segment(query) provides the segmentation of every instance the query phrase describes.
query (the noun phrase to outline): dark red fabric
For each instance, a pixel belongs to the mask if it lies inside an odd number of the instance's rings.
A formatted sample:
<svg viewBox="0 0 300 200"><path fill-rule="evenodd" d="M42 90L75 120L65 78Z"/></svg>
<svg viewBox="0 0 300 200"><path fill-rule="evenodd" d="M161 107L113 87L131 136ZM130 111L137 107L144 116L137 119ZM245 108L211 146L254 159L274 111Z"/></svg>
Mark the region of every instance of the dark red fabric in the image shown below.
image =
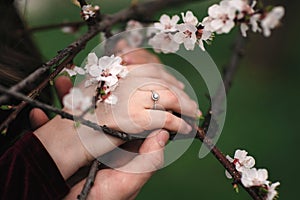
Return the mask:
<svg viewBox="0 0 300 200"><path fill-rule="evenodd" d="M55 163L40 141L38 139L33 133L27 133L1 156L0 161L0 199L14 200L23 199L61 199L69 192L69 188L59 171Z"/></svg>

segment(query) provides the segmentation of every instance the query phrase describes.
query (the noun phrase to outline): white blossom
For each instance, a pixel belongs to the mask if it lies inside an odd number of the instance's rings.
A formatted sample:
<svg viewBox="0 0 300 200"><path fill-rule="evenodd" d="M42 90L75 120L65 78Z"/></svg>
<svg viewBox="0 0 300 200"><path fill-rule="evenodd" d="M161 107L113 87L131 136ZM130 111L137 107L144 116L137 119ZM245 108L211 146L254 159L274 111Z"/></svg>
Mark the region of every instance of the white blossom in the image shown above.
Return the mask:
<svg viewBox="0 0 300 200"><path fill-rule="evenodd" d="M247 31L249 30L249 26L245 23L243 23L240 25L240 29L243 37L247 37Z"/></svg>
<svg viewBox="0 0 300 200"><path fill-rule="evenodd" d="M84 96L80 89L73 87L68 94L64 96L63 101L63 103L64 107L70 110L73 110L84 111L89 107L91 106L92 102L92 101L91 97L87 96Z"/></svg>
<svg viewBox="0 0 300 200"><path fill-rule="evenodd" d="M244 170L252 168L255 164L255 159L251 156L247 156L248 152L244 150L239 150L238 148L235 153L234 158L231 158L231 157L227 155L226 158L232 163L236 166L236 168L239 172L243 172Z"/></svg>
<svg viewBox="0 0 300 200"><path fill-rule="evenodd" d="M131 47L136 47L140 46L144 38L142 32L141 33L141 28L143 28L143 26L140 22L133 20L132 20L128 21L125 31L126 30L127 32L127 38L126 38L128 42Z"/></svg>
<svg viewBox="0 0 300 200"><path fill-rule="evenodd" d="M173 38L176 43L182 44L183 43L186 49L189 50L193 50L196 42L197 41L196 34L197 29L194 25L190 24L187 24L183 23L185 24L180 24L175 27L180 31L176 33Z"/></svg>
<svg viewBox="0 0 300 200"><path fill-rule="evenodd" d="M99 100L107 103L114 104L117 102L117 97L112 96L111 92L117 88L119 79L127 76L128 72L127 68L121 64L122 62L121 57L112 55L110 56L104 56L98 59L97 55L94 53L90 53L88 56L86 66L85 65L86 72L89 76L85 82L85 87L88 87L97 83L100 90L101 90Z"/></svg>
<svg viewBox="0 0 300 200"><path fill-rule="evenodd" d="M108 86L112 86L116 84L117 84L119 78L124 78L127 74L127 69L123 66L121 64L122 60L121 57L112 55L113 56L104 56L99 59L97 65L95 65L95 64L90 67L88 72L90 76L94 78L98 81L105 81L106 85Z"/></svg>
<svg viewBox="0 0 300 200"><path fill-rule="evenodd" d="M95 17L96 13L100 8L99 6L94 6L94 7L91 5L85 5L83 6L82 7L82 16L84 19L85 20L89 20L87 19Z"/></svg>
<svg viewBox="0 0 300 200"><path fill-rule="evenodd" d="M241 181L242 183L245 187L260 186L264 185L268 183L267 179L268 177L268 171L265 169L260 169L253 168L249 169L245 169L242 173Z"/></svg>
<svg viewBox="0 0 300 200"><path fill-rule="evenodd" d="M236 16L236 9L232 7L228 4L228 1L221 1L220 4L221 5L215 4L210 7L209 6L208 12L209 16L203 19L202 23L206 28L208 31L215 32L219 34L225 33L229 33L230 31L234 26L235 25L234 20Z"/></svg>
<svg viewBox="0 0 300 200"><path fill-rule="evenodd" d="M154 23L154 27L161 31L162 32L173 32L177 31L176 26L180 18L176 15L172 16L172 18L169 18L171 17L165 14L163 14L160 18L159 22Z"/></svg>
<svg viewBox="0 0 300 200"><path fill-rule="evenodd" d="M211 39L212 41L212 32L209 31L205 29L205 26L204 29L201 30L201 37L200 35L197 41L198 44L200 48L204 51L205 51L204 42L208 43ZM199 33L199 30L198 31Z"/></svg>
<svg viewBox="0 0 300 200"><path fill-rule="evenodd" d="M272 200L278 195L278 191L277 193L276 189L280 184L281 183L278 182L274 183L270 185L269 185L270 183L267 184L267 191L268 191L266 200Z"/></svg>
<svg viewBox="0 0 300 200"><path fill-rule="evenodd" d="M173 53L179 50L179 46L180 44L174 41L174 36L170 33L159 33L154 36L154 37L149 40L149 45L151 45L153 47L154 51L158 53L162 52L166 54L169 53Z"/></svg>
<svg viewBox="0 0 300 200"><path fill-rule="evenodd" d="M118 99L116 95L110 94L104 101L105 103L113 105L117 103Z"/></svg>
<svg viewBox="0 0 300 200"><path fill-rule="evenodd" d="M73 77L72 76L78 75L76 74L83 75L85 74L85 70L79 67L75 66L71 69L65 68L62 72L66 71L69 75L69 76Z"/></svg>
<svg viewBox="0 0 300 200"><path fill-rule="evenodd" d="M269 13L268 12L266 16L261 22L261 24L263 31L265 37L269 37L271 34L271 29L273 29L277 26L278 26L282 17L284 16L285 12L284 8L281 6L277 6L279 7L274 7Z"/></svg>
<svg viewBox="0 0 300 200"><path fill-rule="evenodd" d="M183 21L185 24L190 24L194 26L197 26L198 24L198 20L191 11L187 11L186 14L182 13L181 13Z"/></svg>

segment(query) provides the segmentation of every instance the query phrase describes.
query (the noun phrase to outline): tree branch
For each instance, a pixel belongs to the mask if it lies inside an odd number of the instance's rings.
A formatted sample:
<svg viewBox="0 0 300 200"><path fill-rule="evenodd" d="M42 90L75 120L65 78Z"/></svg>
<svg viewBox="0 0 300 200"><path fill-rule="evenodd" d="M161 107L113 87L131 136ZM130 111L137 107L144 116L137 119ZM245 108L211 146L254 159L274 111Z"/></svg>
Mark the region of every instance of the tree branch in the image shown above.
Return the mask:
<svg viewBox="0 0 300 200"><path fill-rule="evenodd" d="M248 193L254 200L263 200L256 192L256 190L252 188L245 188L241 182L241 176L239 172L238 172L233 164L229 162L225 156L210 139L211 135L207 137L206 132L210 124L210 122L215 123L214 119L210 117L212 117L211 112L215 112L215 113L219 114L223 111L217 109L212 111L210 108L205 117L205 119L201 127L202 128L198 128L196 138L204 143L210 151L225 169L230 173L234 180L234 183L241 185ZM223 73L223 83L225 87L226 93L228 93L231 87L233 80L238 69L239 63L246 43L244 38L239 34L238 34L235 41L232 55L228 66L224 68ZM223 104L225 97L220 86L216 93L212 99L216 105ZM217 132L218 129L214 129L214 132Z"/></svg>
<svg viewBox="0 0 300 200"><path fill-rule="evenodd" d="M86 120L80 116L76 116L63 111L62 110L46 104L30 98L18 92L8 90L8 89L0 85L0 92L11 96L26 102L34 107L35 107L55 113L66 119L73 120L89 127L95 130L100 132L104 132L104 133L120 139L125 141L129 141L142 138L140 137L142 136L134 135L130 135L126 133L113 130L106 126L101 126L96 123Z"/></svg>
<svg viewBox="0 0 300 200"><path fill-rule="evenodd" d="M8 90L13 91L19 91L25 88L29 84L35 82L39 77L45 73L54 65L58 63L63 59L68 56L73 52L84 47L89 40L90 40L100 32L104 32L108 29L109 30L118 23L126 21L130 19L136 19L143 18L143 16L147 16L147 17L151 16L156 12L167 7L178 5L178 4L196 1L196 0L157 0L138 4L133 7L122 10L114 14L110 15L106 15L102 16L100 22L90 26L88 32L83 35L77 40L64 49L58 52L58 54L40 67L26 78L21 81L17 84L13 86ZM9 96L5 95L0 97L0 105L1 105L8 101L8 97Z"/></svg>
<svg viewBox="0 0 300 200"><path fill-rule="evenodd" d="M98 170L99 162L97 159L95 160L94 160L90 168L89 174L88 175L86 179L86 181L81 192L78 196L77 199L79 200L83 200L87 199L88 193L89 195L90 190L94 183L95 178Z"/></svg>

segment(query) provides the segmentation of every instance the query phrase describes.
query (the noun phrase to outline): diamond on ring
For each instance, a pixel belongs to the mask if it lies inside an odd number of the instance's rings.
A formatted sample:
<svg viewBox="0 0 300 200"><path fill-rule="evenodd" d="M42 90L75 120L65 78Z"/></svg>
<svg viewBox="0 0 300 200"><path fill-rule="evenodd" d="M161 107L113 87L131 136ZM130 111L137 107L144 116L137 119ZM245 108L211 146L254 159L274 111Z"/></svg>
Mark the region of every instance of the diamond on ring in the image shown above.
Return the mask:
<svg viewBox="0 0 300 200"><path fill-rule="evenodd" d="M159 100L160 96L158 93L152 90L151 91L152 94L151 97L154 102L153 109L156 109L156 102Z"/></svg>

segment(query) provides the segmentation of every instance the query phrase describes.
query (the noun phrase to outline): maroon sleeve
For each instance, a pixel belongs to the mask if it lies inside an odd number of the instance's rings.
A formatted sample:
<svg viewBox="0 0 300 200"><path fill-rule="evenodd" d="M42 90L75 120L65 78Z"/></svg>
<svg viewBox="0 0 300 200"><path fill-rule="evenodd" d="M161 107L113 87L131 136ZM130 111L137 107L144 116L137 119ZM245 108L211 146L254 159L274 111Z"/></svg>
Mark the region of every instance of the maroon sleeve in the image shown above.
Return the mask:
<svg viewBox="0 0 300 200"><path fill-rule="evenodd" d="M69 188L66 183L52 158L38 139L33 133L27 133L1 156L0 161L0 199L61 199L69 192Z"/></svg>

